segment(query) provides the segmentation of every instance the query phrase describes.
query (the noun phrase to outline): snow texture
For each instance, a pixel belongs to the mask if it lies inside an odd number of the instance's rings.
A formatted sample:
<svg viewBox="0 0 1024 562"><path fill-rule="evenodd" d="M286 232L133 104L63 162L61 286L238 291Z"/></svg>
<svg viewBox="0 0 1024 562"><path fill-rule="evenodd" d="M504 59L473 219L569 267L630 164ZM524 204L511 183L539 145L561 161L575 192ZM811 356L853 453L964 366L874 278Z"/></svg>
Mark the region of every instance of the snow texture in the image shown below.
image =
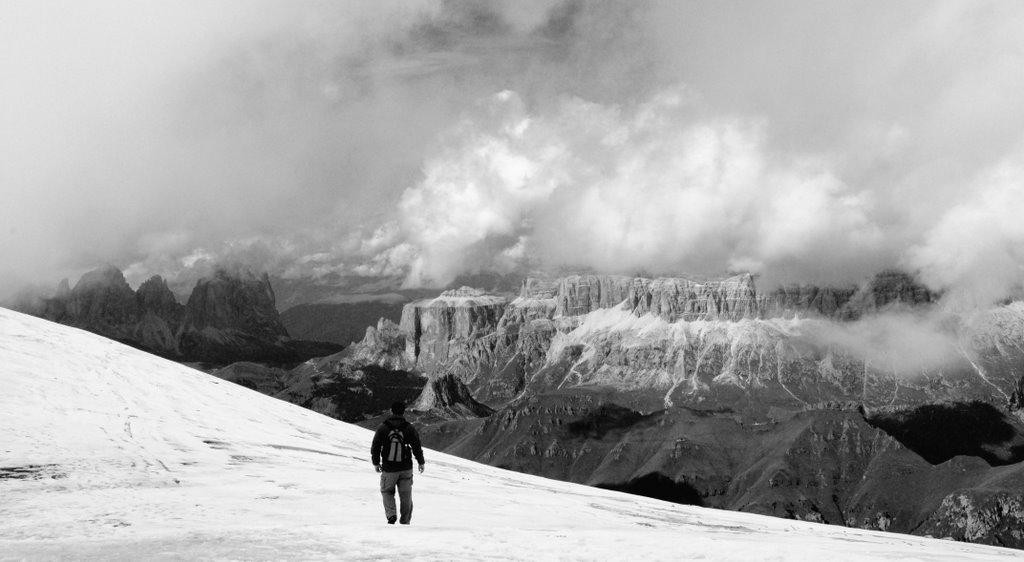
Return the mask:
<svg viewBox="0 0 1024 562"><path fill-rule="evenodd" d="M0 309L0 560L42 559L111 560L219 559L330 560L824 560L1024 560L1018 551L901 535L872 532L679 505L500 470L427 450L427 473L415 476L415 512L411 526L386 526L374 472L367 456L372 433L85 332Z"/></svg>

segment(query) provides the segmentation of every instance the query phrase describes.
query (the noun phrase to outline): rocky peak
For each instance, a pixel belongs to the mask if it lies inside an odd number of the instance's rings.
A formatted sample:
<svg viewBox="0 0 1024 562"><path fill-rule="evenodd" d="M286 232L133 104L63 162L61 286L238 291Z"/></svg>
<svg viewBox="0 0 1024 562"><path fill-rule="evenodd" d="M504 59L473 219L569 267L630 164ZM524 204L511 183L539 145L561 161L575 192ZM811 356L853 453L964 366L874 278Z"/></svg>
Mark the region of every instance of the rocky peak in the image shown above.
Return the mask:
<svg viewBox="0 0 1024 562"><path fill-rule="evenodd" d="M476 417L486 417L493 413L492 409L474 399L469 390L456 376L449 374L430 381L415 402L411 409L415 411L434 413L442 417L458 419Z"/></svg>
<svg viewBox="0 0 1024 562"><path fill-rule="evenodd" d="M144 312L150 312L165 318L171 318L177 315L182 307L177 301L163 278L159 275L155 275L141 284L136 293L140 309Z"/></svg>
<svg viewBox="0 0 1024 562"><path fill-rule="evenodd" d="M919 283L909 274L899 271L889 270L878 274L854 293L845 307L844 314L845 318L857 318L865 314L896 306L913 306L931 303L938 299L938 295Z"/></svg>
<svg viewBox="0 0 1024 562"><path fill-rule="evenodd" d="M186 305L185 328L199 330L206 328L236 330L260 338L271 340L288 336L276 310L274 293L267 275L258 276L251 272L232 273L224 269L218 269L212 278L206 278L198 281Z"/></svg>
<svg viewBox="0 0 1024 562"><path fill-rule="evenodd" d="M70 292L66 308L69 322L73 325L94 327L97 331L106 335L119 335L120 327L137 322L139 310L135 294L118 268L109 265L84 274Z"/></svg>
<svg viewBox="0 0 1024 562"><path fill-rule="evenodd" d="M72 290L72 294L80 294L84 292L110 287L119 290L126 289L131 292L131 289L124 277L122 271L115 266L111 265L107 265L83 274Z"/></svg>
<svg viewBox="0 0 1024 562"><path fill-rule="evenodd" d="M65 299L71 296L71 291L69 282L68 278L63 278L58 284L55 296L55 298L61 299Z"/></svg>

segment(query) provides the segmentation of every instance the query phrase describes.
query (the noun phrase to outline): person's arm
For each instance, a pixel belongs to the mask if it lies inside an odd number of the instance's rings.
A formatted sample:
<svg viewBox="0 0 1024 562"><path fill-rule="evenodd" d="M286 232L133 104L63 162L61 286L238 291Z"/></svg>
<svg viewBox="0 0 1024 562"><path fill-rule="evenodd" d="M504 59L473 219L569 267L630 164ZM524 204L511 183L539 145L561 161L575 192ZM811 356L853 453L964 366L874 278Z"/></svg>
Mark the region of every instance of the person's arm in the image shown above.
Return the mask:
<svg viewBox="0 0 1024 562"><path fill-rule="evenodd" d="M420 440L418 433L415 428L410 423L409 430L408 440L413 452L415 458L419 465L420 472L422 472L425 462Z"/></svg>
<svg viewBox="0 0 1024 562"><path fill-rule="evenodd" d="M370 451L371 453L371 459L372 463L379 473L380 470L381 456L381 451L383 439L383 433L380 428L375 432Z"/></svg>

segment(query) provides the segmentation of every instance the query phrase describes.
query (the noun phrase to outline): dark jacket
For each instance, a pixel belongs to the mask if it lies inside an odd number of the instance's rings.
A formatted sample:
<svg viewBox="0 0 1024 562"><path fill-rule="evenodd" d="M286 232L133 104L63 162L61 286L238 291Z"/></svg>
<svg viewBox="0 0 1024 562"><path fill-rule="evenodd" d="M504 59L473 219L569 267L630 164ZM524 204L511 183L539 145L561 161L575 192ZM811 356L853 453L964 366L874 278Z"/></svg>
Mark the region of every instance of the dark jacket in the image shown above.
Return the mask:
<svg viewBox="0 0 1024 562"><path fill-rule="evenodd" d="M414 427L401 416L392 416L383 423L377 430L374 436L371 447L371 456L374 466L380 465L385 472L398 472L413 469L412 459L405 455L401 462L393 462L385 458L381 464L382 450L388 442L388 435L393 428L401 429L406 444L411 448L413 455L421 466L425 463L419 437Z"/></svg>

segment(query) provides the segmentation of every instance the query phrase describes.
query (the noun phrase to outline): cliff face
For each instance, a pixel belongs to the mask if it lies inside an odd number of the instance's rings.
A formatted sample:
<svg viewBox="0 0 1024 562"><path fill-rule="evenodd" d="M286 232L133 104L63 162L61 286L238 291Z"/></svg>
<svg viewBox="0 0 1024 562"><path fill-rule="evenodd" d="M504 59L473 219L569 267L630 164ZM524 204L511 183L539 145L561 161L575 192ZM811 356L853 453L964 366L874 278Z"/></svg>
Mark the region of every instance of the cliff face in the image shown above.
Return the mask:
<svg viewBox="0 0 1024 562"><path fill-rule="evenodd" d="M405 306L399 328L406 336L405 360L419 370L429 372L442 372L450 365L482 358L481 340L487 340L495 331L507 305L507 300L501 297L485 295L480 291L467 288L445 292L439 297L431 300L416 301Z"/></svg>
<svg viewBox="0 0 1024 562"><path fill-rule="evenodd" d="M578 275L564 278L554 283L531 279L524 281L520 295L521 299L552 299L554 304L553 316L581 316L600 309L607 309L620 306L636 315L653 314L670 322L681 320L734 320L761 316L763 305L757 297L752 275L740 275L722 281L702 283L676 278L645 279L620 276Z"/></svg>
<svg viewBox="0 0 1024 562"><path fill-rule="evenodd" d="M272 395L279 398L341 420L354 423L370 418L388 409L394 401L410 402L422 393L427 382L426 377L405 371L385 369L376 365L354 365L347 353L338 353L329 356L311 359L287 372L285 388Z"/></svg>
<svg viewBox="0 0 1024 562"><path fill-rule="evenodd" d="M520 298L524 300L550 300L554 316L581 316L597 310L620 306L636 315L652 314L669 322L707 320L723 320L732 321L755 318L790 318L798 315L842 319L855 318L896 305L914 306L935 302L937 296L902 272L883 272L861 287L784 286L765 292L757 291L754 275L744 274L717 281L699 282L678 278L662 278L654 279L601 275L572 276L556 280L526 279L522 284Z"/></svg>
<svg viewBox="0 0 1024 562"><path fill-rule="evenodd" d="M909 373L892 357L844 343L853 336L836 327L843 322L886 310L913 309L932 302L935 297L904 274L886 273L859 288L829 289L803 286L759 292L751 275L741 275L720 281L699 283L683 279L652 279L611 276L574 276L556 280L525 279L518 298L511 301L464 288L406 306L396 337L405 337L404 353L366 340L352 352L379 365L417 371L429 376L456 375L477 398L494 407L522 394L576 386L601 386L616 389L625 405L644 411L680 405L703 408L733 408L761 418L831 403L857 403L869 408L895 408L945 400L982 400L1009 403L1022 376L1020 343L1024 341L1024 308L1014 304L968 318L950 318L943 360Z"/></svg>

